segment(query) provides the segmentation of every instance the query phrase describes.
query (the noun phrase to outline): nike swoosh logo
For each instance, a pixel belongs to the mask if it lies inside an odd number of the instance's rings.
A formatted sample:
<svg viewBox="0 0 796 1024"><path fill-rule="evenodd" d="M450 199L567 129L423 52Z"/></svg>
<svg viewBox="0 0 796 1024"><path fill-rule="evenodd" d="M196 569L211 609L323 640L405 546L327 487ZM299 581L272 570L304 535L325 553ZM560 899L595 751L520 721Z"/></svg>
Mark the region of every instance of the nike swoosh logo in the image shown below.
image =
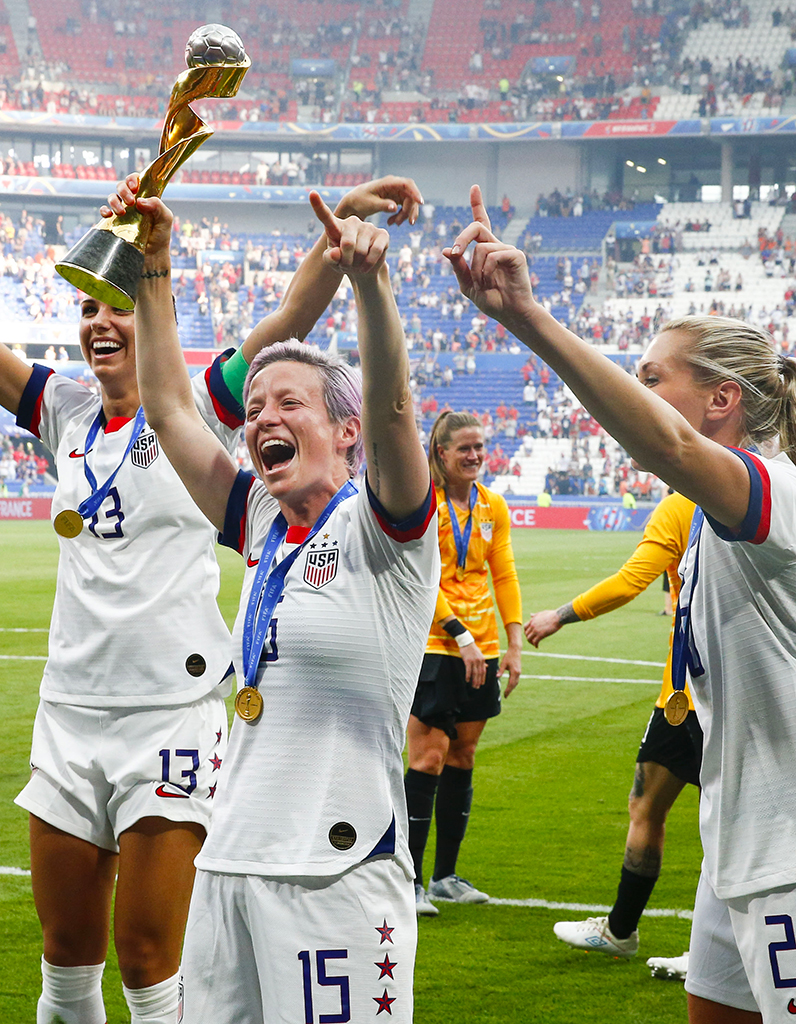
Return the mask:
<svg viewBox="0 0 796 1024"><path fill-rule="evenodd" d="M165 789L162 783L156 790L155 792L157 796L167 798L189 798L189 794L183 791L177 792Z"/></svg>
<svg viewBox="0 0 796 1024"><path fill-rule="evenodd" d="M247 565L250 567L254 567L258 565L259 563L259 558L256 560L252 560L251 556L248 556L247 561Z"/></svg>
<svg viewBox="0 0 796 1024"><path fill-rule="evenodd" d="M796 1001L792 997L788 1004L787 1009L790 1014L796 1015Z"/></svg>
<svg viewBox="0 0 796 1024"><path fill-rule="evenodd" d="M84 458L87 453L83 452L83 453L79 452L76 448L73 451L69 453L69 457L75 459ZM89 448L88 453L89 453L93 450Z"/></svg>

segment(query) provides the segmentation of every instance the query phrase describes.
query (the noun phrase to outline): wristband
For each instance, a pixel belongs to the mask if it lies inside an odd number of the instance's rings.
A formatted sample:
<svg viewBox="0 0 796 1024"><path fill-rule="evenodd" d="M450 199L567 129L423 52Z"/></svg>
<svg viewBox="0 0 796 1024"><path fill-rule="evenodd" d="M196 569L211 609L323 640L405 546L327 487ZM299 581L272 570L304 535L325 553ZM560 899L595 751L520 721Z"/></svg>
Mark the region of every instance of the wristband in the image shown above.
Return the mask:
<svg viewBox="0 0 796 1024"><path fill-rule="evenodd" d="M466 631L466 627L456 618L453 618L441 627L453 638L457 637Z"/></svg>
<svg viewBox="0 0 796 1024"><path fill-rule="evenodd" d="M238 402L242 402L243 387L249 368L248 364L240 348L221 364L221 371L224 382L229 390Z"/></svg>
<svg viewBox="0 0 796 1024"><path fill-rule="evenodd" d="M471 633L465 629L464 632L458 635L454 638L459 648L466 646L475 642Z"/></svg>

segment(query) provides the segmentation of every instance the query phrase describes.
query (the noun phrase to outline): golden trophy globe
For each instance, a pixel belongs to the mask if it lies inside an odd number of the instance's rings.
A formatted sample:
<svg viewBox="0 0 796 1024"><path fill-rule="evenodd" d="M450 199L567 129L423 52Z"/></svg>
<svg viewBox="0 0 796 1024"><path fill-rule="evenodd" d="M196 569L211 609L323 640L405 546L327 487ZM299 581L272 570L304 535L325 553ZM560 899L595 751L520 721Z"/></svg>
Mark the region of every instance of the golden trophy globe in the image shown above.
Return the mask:
<svg viewBox="0 0 796 1024"><path fill-rule="evenodd" d="M159 155L140 175L139 197L144 198L161 195L167 183L181 165L213 134L213 130L190 107L191 102L207 98L227 98L235 96L251 63L240 38L232 29L216 24L209 24L196 29L187 41L185 53L188 70L181 73L173 86L159 145ZM151 226L150 219L131 207L124 215L104 218L89 230L55 267L60 275L85 293L116 308L133 310L144 261L144 254Z"/></svg>

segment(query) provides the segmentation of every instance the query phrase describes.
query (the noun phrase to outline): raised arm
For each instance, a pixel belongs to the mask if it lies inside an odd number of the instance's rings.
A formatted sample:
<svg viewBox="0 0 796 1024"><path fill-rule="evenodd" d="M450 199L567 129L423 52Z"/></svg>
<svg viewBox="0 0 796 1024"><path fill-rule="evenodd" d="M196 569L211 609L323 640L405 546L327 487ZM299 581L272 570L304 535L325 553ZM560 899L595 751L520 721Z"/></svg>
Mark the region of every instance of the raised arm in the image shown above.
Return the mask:
<svg viewBox="0 0 796 1024"><path fill-rule="evenodd" d="M32 368L21 360L5 345L0 342L0 405L16 416L21 398L32 372Z"/></svg>
<svg viewBox="0 0 796 1024"><path fill-rule="evenodd" d="M428 463L417 433L409 384L409 363L405 341L385 259L389 240L387 232L352 216L343 221L334 216L318 194L313 192L309 195L313 208L326 231L328 246L323 258L328 265L349 276L357 305L359 347L363 379L362 429L367 461L367 480L374 494L394 521L401 521L418 510L427 496L430 483Z"/></svg>
<svg viewBox="0 0 796 1024"><path fill-rule="evenodd" d="M152 218L153 226L145 255L145 262L135 307L136 353L139 391L148 423L157 433L166 455L199 508L220 531L223 527L228 497L237 474L237 468L227 452L202 419L196 407L189 376L179 341L173 307L170 253L172 215L159 198L137 199L125 181L118 184L118 195L108 200L115 213L135 203L138 209Z"/></svg>
<svg viewBox="0 0 796 1024"><path fill-rule="evenodd" d="M324 260L323 255L328 245L325 231L320 236L295 273L279 307L260 321L242 344L240 351L248 364L261 348L292 337L302 340L308 335L336 293L342 279L339 271ZM388 223L415 222L423 199L414 181L409 178L387 176L357 186L343 197L335 210L335 216L341 219L354 215L362 220L371 215L382 212L389 214Z"/></svg>
<svg viewBox="0 0 796 1024"><path fill-rule="evenodd" d="M555 320L533 297L524 253L499 241L492 233L477 185L470 191L474 222L462 231L451 248L444 250L457 276L462 292L488 315L496 319L548 363L571 388L592 415L644 469L654 473L730 529L738 529L746 515L751 487L744 463L722 445L700 434L676 409ZM737 404L740 397L729 386L719 400ZM470 244L475 242L470 266L463 255ZM710 415L722 416L726 410L717 407Z"/></svg>

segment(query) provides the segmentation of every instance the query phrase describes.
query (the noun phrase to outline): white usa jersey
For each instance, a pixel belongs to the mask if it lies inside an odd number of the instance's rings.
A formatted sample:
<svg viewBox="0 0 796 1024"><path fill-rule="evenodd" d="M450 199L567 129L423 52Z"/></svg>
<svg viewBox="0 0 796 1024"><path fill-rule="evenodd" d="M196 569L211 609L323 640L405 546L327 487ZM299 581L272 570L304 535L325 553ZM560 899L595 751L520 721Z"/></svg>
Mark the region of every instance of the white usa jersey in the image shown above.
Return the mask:
<svg viewBox="0 0 796 1024"><path fill-rule="evenodd" d="M174 705L193 701L217 687L229 673L232 652L230 635L216 603L220 575L214 553L215 531L196 506L147 425L122 463L134 422L121 418L106 423L86 453L85 444L90 425L101 409L100 398L83 385L36 364L20 403L17 422L40 438L54 456L59 478L52 505L52 517L64 509L74 509L92 493L84 471L86 458L100 486L122 464L107 497L76 539L61 538L56 592L49 638L49 653L39 694L48 701L98 707ZM194 395L203 417L228 448L234 448L240 411L224 384L218 363L193 380Z"/></svg>
<svg viewBox="0 0 796 1024"><path fill-rule="evenodd" d="M698 577L691 600L691 618L695 648L705 673L689 676L698 717L704 733L700 819L705 872L718 898L727 899L796 883L796 609L796 468L784 454L771 461L745 451L737 452L748 468L751 486L748 513L737 535L706 518L698 534L694 531L681 569L684 579L682 601L687 604L695 571Z"/></svg>
<svg viewBox="0 0 796 1024"><path fill-rule="evenodd" d="M407 722L437 595L440 571L434 491L431 487L424 505L406 523L390 524L374 496L364 491L342 500L316 535L303 548L287 574L285 586L270 623L257 677L265 708L254 724L235 719L215 801L213 825L196 863L198 867L221 872L273 876L336 875L378 853L392 854L411 877L401 755ZM240 472L230 497L222 542L242 552L247 564L239 613L233 633L236 665L241 677L243 621L259 557L279 507L260 480ZM303 540L308 531L289 530L283 550Z"/></svg>

